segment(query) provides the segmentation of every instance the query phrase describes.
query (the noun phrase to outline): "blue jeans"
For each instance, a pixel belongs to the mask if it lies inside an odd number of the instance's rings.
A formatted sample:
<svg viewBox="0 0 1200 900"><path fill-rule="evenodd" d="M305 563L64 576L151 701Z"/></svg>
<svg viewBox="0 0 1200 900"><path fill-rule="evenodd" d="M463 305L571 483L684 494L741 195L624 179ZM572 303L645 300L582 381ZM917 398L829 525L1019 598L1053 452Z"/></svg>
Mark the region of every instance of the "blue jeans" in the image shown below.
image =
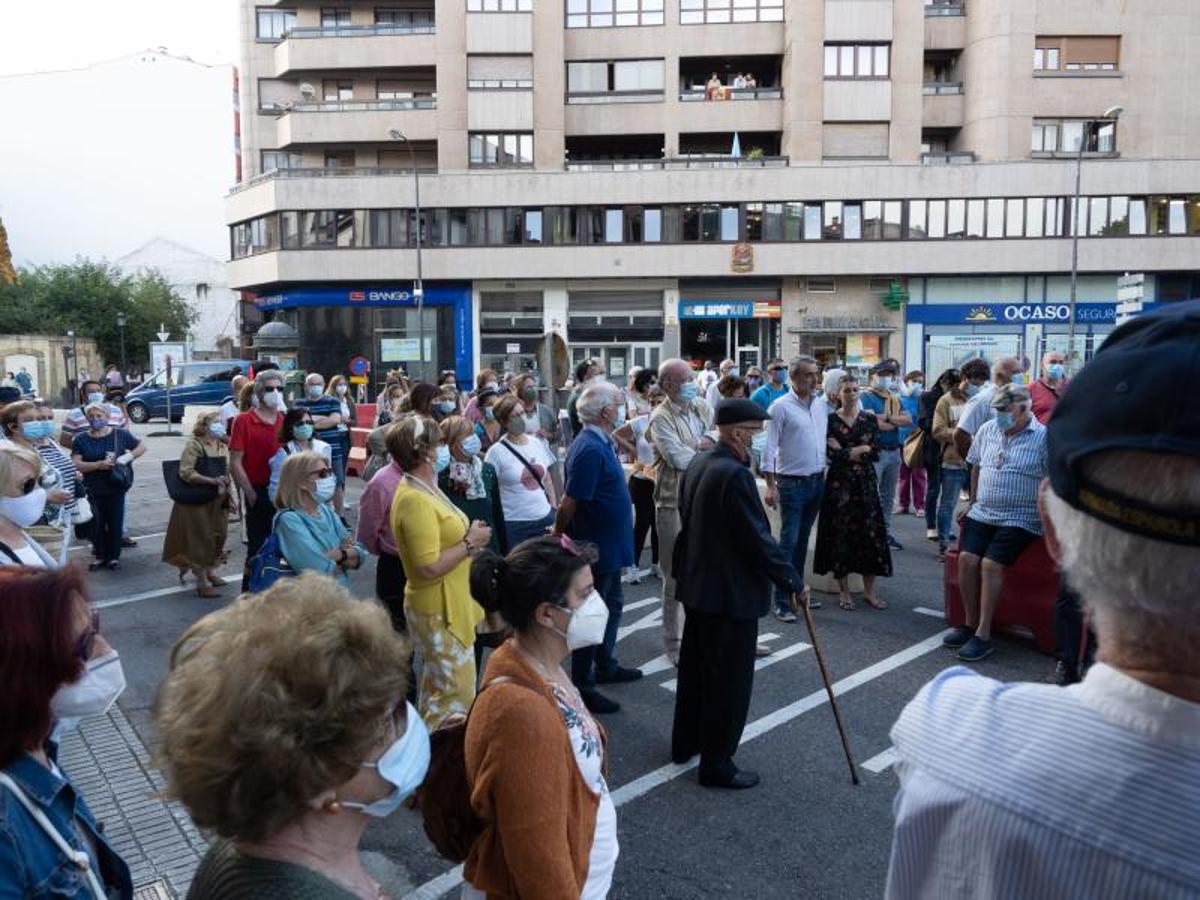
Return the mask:
<svg viewBox="0 0 1200 900"><path fill-rule="evenodd" d="M594 584L609 610L609 615L602 644L579 649L572 653L571 671L574 684L580 691L595 688L597 671L612 672L619 668L615 653L615 647L623 606L623 589L620 568L604 573L594 572Z"/></svg>
<svg viewBox="0 0 1200 900"><path fill-rule="evenodd" d="M521 521L506 520L504 524L506 547L506 552L511 552L517 545L526 540L544 535L547 528L553 525L555 518L555 514L553 510L542 519Z"/></svg>
<svg viewBox="0 0 1200 900"><path fill-rule="evenodd" d="M901 453L899 448L881 450L879 459L874 465L877 479L885 526L888 536L892 537L892 525L893 509L896 502L897 490L901 460Z"/></svg>
<svg viewBox="0 0 1200 900"><path fill-rule="evenodd" d="M947 546L953 527L953 514L959 500L961 490L967 479L967 470L963 468L949 468L943 467L941 471L941 482L939 500L937 510L937 526L939 543Z"/></svg>
<svg viewBox="0 0 1200 900"><path fill-rule="evenodd" d="M780 546L791 559L794 567L803 580L805 570L806 556L812 527L820 511L824 488L824 474L809 477L776 476L781 522ZM775 588L775 603L779 610L791 609L790 597Z"/></svg>

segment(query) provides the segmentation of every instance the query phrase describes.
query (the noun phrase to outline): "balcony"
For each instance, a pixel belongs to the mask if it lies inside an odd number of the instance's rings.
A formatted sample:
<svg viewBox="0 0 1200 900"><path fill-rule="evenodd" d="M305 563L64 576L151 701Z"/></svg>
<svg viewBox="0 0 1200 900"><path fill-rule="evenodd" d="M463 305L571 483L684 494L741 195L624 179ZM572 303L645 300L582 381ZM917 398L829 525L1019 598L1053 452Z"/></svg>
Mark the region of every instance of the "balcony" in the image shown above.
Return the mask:
<svg viewBox="0 0 1200 900"><path fill-rule="evenodd" d="M923 90L922 126L927 129L954 130L961 128L964 123L964 99L961 83L945 82L924 83Z"/></svg>
<svg viewBox="0 0 1200 900"><path fill-rule="evenodd" d="M326 28L295 28L288 30L274 51L275 78L295 72L386 68L395 67L397 60L404 60L406 66L436 66L436 31L430 11L429 23L358 25L349 25Z"/></svg>
<svg viewBox="0 0 1200 900"><path fill-rule="evenodd" d="M940 165L951 165L970 164L976 162L976 157L973 152L965 151L928 151L921 154L921 164L929 166Z"/></svg>
<svg viewBox="0 0 1200 900"><path fill-rule="evenodd" d="M965 3L961 0L926 0L925 17L960 17L965 15Z"/></svg>
<svg viewBox="0 0 1200 900"><path fill-rule="evenodd" d="M706 100L704 92L684 91L679 94L679 100L689 104L682 112L689 128L705 132L753 131L757 132L776 131L782 128L783 104L781 87L752 89L731 89L725 100Z"/></svg>
<svg viewBox="0 0 1200 900"><path fill-rule="evenodd" d="M926 5L924 25L925 31L925 49L930 50L963 50L966 42L966 18L963 5L959 3L937 3Z"/></svg>
<svg viewBox="0 0 1200 900"><path fill-rule="evenodd" d="M284 148L309 144L375 143L386 139L389 129L400 127L411 140L437 140L436 96L399 100L346 100L293 104L279 117L277 127L277 147Z"/></svg>

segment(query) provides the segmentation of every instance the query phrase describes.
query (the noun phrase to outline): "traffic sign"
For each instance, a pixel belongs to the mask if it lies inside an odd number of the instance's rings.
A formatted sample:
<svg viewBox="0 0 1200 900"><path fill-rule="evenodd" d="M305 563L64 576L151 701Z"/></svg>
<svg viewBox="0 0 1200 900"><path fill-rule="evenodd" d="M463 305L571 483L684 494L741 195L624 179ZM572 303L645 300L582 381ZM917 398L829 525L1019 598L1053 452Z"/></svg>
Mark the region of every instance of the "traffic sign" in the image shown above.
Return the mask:
<svg viewBox="0 0 1200 900"><path fill-rule="evenodd" d="M351 375L360 378L367 375L370 370L370 363L368 359L361 356L356 356L350 361L349 368Z"/></svg>
<svg viewBox="0 0 1200 900"><path fill-rule="evenodd" d="M165 329L165 324L160 323L160 330L155 334L158 338L159 342L167 342L170 338L170 332Z"/></svg>

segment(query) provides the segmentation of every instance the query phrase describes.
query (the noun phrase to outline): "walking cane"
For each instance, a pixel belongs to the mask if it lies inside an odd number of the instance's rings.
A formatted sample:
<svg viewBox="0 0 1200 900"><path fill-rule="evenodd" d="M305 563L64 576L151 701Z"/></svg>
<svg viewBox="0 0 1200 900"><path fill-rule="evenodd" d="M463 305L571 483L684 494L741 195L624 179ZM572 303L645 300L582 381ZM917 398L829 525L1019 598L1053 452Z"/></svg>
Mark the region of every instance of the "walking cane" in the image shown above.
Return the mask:
<svg viewBox="0 0 1200 900"><path fill-rule="evenodd" d="M806 588L802 603L800 595L792 593L791 604L794 610L803 612L804 617L833 714L851 776L852 784L859 785L859 780L843 724L820 646L816 635L810 609L807 602L809 589Z"/></svg>

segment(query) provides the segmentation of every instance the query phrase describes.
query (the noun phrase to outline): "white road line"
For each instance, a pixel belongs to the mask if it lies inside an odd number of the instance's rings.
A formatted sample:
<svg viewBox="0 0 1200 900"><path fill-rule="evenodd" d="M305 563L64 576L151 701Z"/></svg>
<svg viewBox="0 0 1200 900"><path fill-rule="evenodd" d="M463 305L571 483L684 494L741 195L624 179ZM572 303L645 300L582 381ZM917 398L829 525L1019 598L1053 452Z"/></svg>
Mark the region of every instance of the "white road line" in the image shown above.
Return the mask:
<svg viewBox="0 0 1200 900"><path fill-rule="evenodd" d="M941 633L904 649L833 684L834 693L839 696L893 671L941 646ZM741 745L791 721L806 712L828 702L828 695L823 687L803 698L762 717L749 724L743 733ZM615 806L619 807L642 796L657 787L698 766L698 757L684 764L668 764L645 774L613 791L611 797ZM434 900L461 884L461 865L430 881L405 897L404 900Z"/></svg>
<svg viewBox="0 0 1200 900"><path fill-rule="evenodd" d="M93 605L97 609L103 609L121 606L170 595L195 591L195 585L176 585L171 587L158 589L115 599L98 601ZM227 585L240 592L240 580L242 576L242 569L218 573L218 575L225 578ZM228 598L232 599L235 594L231 593Z"/></svg>
<svg viewBox="0 0 1200 900"><path fill-rule="evenodd" d="M638 667L643 673L643 677L647 677L672 668L672 665L664 653ZM765 643L778 639L780 635L773 633L767 633L758 635L758 642Z"/></svg>
<svg viewBox="0 0 1200 900"><path fill-rule="evenodd" d="M881 773L892 766L898 758L898 753L894 747L888 747L887 749L862 763L861 767L866 770L876 774Z"/></svg>
<svg viewBox="0 0 1200 900"><path fill-rule="evenodd" d="M623 614L650 606L656 605L661 603L661 598L657 597L650 597L629 603L623 605Z"/></svg>
<svg viewBox="0 0 1200 900"><path fill-rule="evenodd" d="M912 610L915 613L943 620L945 619L945 615L944 611L936 610L924 607L917 607Z"/></svg>
<svg viewBox="0 0 1200 900"><path fill-rule="evenodd" d="M799 642L774 652L769 656L758 658L755 663L754 668L756 672L812 648L808 643ZM664 689L675 693L677 687L677 679L672 679L661 684Z"/></svg>
<svg viewBox="0 0 1200 900"><path fill-rule="evenodd" d="M650 629L660 626L662 621L662 613L660 608L651 612L642 618L631 624L622 626L618 629L617 640L622 640L629 635L638 631Z"/></svg>
<svg viewBox="0 0 1200 900"><path fill-rule="evenodd" d="M137 541L148 540L154 538L165 536L166 531L154 533L129 535ZM91 549L91 542L85 541L69 548L69 552L75 552Z"/></svg>

